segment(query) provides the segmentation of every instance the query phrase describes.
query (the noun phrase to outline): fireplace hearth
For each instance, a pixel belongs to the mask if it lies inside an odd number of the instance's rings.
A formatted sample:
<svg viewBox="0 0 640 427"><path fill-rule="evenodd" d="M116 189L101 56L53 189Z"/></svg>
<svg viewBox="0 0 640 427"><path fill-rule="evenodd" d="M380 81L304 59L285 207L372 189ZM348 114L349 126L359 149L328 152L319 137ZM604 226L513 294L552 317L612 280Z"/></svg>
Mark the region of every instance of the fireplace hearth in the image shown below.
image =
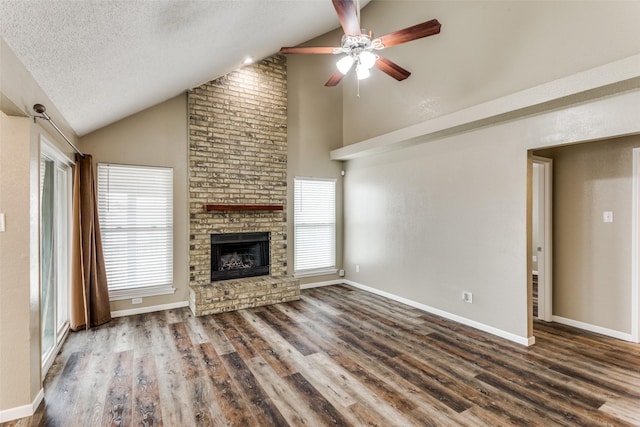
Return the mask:
<svg viewBox="0 0 640 427"><path fill-rule="evenodd" d="M270 271L269 232L252 232L250 233L235 233L211 234L211 282L215 281L269 275Z"/></svg>

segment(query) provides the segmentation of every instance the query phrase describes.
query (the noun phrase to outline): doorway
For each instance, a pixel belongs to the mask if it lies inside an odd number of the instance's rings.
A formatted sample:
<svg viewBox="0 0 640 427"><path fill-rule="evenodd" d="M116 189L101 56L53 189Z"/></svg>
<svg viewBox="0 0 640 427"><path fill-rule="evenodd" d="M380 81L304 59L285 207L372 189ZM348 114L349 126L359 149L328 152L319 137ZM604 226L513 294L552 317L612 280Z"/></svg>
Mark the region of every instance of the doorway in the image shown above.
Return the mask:
<svg viewBox="0 0 640 427"><path fill-rule="evenodd" d="M532 194L532 255L533 295L532 302L534 306L533 312L535 317L548 322L552 321L552 196L553 159L533 155Z"/></svg>
<svg viewBox="0 0 640 427"><path fill-rule="evenodd" d="M640 253L640 148L634 148L632 152L633 154L633 167L632 171L633 175L632 186L632 239L632 292L631 303L632 307L631 312L632 316L631 341L640 343L640 281L639 277Z"/></svg>
<svg viewBox="0 0 640 427"><path fill-rule="evenodd" d="M69 329L70 246L71 193L72 177L70 160L43 138L41 142L40 169L40 273L41 280L40 295L41 335L41 358L43 377L51 365Z"/></svg>

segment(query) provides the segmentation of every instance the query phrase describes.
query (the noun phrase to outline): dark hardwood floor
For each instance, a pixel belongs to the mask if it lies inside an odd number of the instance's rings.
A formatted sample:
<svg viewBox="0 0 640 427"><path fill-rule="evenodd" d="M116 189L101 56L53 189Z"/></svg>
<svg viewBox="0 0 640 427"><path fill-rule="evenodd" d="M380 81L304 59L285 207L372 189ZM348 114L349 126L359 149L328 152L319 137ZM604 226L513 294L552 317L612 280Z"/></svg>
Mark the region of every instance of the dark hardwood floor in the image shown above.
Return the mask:
<svg viewBox="0 0 640 427"><path fill-rule="evenodd" d="M522 425L609 426L640 425L640 346L557 325L535 322L537 344L528 348L347 286L335 286L302 291L302 301L196 318L186 308L116 319L105 326L70 335L45 381L45 401L33 418L3 424L7 426L38 425L63 426L218 426L367 426L482 426Z"/></svg>

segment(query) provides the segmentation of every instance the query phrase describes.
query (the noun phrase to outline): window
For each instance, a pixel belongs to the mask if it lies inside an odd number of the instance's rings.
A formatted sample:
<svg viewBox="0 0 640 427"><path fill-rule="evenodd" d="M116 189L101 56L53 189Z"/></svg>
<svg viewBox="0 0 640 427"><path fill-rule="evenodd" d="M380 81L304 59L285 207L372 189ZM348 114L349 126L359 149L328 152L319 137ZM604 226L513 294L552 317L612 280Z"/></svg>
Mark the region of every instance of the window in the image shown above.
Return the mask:
<svg viewBox="0 0 640 427"><path fill-rule="evenodd" d="M100 163L98 167L98 207L110 300L114 300L173 293L173 191L173 170L169 168L106 164Z"/></svg>
<svg viewBox="0 0 640 427"><path fill-rule="evenodd" d="M300 178L294 178L294 268L296 276L313 275L335 273L336 221L336 195L336 179Z"/></svg>

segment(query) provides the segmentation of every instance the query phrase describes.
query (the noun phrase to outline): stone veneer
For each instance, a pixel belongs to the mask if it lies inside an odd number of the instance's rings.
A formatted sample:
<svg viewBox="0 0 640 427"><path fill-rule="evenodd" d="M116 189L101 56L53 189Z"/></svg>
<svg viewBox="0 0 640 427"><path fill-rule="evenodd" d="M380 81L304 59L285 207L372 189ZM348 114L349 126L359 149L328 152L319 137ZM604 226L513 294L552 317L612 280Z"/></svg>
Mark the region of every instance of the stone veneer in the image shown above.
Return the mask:
<svg viewBox="0 0 640 427"><path fill-rule="evenodd" d="M299 299L300 285L298 280L290 277L261 276L256 278L227 280L210 284L191 286L189 305L194 315L198 316L247 308Z"/></svg>
<svg viewBox="0 0 640 427"><path fill-rule="evenodd" d="M282 302L299 298L299 285L292 287L292 279L287 277L286 241L287 153L287 107L286 64L284 56L276 55L251 66L245 67L191 90L188 104L189 116L190 268L190 305L193 312L198 315ZM210 281L210 233L270 232L271 278L267 281L262 277L215 282ZM282 211L203 211L204 204L251 205L283 205ZM207 307L195 307L197 301L206 301ZM281 281L283 292L275 292ZM297 292L291 292L297 286Z"/></svg>

